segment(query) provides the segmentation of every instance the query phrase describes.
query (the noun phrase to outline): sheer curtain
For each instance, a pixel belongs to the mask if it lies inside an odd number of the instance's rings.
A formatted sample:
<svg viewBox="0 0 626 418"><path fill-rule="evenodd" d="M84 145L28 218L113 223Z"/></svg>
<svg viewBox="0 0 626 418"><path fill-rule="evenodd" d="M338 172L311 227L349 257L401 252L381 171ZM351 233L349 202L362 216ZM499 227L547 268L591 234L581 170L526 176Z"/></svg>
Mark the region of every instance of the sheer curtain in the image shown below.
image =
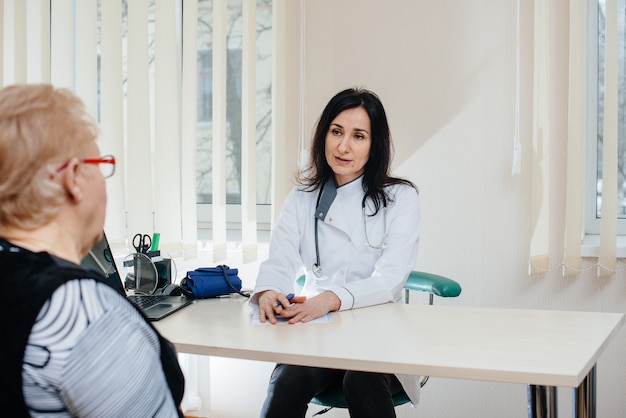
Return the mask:
<svg viewBox="0 0 626 418"><path fill-rule="evenodd" d="M555 55L550 48L551 23L555 17L550 15L549 0L534 0L535 14L533 131L532 198L532 225L530 249L529 274L539 274L549 271L551 267L549 245L550 235L560 228L554 224L564 219L563 258L557 260L564 276L575 275L582 271L581 245L584 229L584 171L586 119L585 78L586 55L585 42L587 7L595 2L569 0L569 51L567 99L567 167L564 180L566 196L563 213L555 214L550 212L550 200L555 197L548 192L551 182L549 169L551 136L549 127L554 118L551 114L549 104L551 57ZM618 165L617 132L618 127L617 106L618 78L617 49L617 0L606 0L606 22L605 77L602 208L599 256L596 264L598 277L615 274L617 245L616 233L617 217L617 169Z"/></svg>

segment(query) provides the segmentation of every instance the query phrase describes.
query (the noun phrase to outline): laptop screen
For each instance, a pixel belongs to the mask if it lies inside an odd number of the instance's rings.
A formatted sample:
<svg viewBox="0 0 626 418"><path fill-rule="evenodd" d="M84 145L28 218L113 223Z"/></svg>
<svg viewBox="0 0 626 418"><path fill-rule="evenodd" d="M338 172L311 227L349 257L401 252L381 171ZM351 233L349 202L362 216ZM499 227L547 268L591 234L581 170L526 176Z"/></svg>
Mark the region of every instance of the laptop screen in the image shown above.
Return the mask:
<svg viewBox="0 0 626 418"><path fill-rule="evenodd" d="M108 283L118 290L122 295L126 296L126 294L121 281L108 241L104 232L99 242L95 244L81 262L81 264L85 269L98 272L104 275Z"/></svg>

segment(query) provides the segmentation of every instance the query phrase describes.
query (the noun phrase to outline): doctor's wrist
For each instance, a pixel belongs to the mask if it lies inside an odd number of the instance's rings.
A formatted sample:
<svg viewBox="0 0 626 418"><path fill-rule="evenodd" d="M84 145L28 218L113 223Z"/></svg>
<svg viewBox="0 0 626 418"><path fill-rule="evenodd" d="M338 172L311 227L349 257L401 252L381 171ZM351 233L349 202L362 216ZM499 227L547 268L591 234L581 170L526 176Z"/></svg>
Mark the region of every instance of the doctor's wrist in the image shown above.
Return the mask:
<svg viewBox="0 0 626 418"><path fill-rule="evenodd" d="M329 312L336 311L340 310L341 306L341 301L340 299L334 292L330 291L326 291L319 295L323 297L326 304Z"/></svg>

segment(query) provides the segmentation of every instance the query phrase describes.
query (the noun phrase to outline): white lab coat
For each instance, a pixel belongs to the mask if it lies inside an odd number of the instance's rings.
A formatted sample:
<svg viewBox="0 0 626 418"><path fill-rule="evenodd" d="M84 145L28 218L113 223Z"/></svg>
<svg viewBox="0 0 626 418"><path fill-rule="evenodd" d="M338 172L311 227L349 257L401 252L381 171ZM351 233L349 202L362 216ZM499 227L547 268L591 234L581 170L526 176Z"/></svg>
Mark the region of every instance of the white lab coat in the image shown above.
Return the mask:
<svg viewBox="0 0 626 418"><path fill-rule="evenodd" d="M318 236L320 259L323 276L319 279L312 271L312 265L316 262L314 214L319 191L307 192L300 187L294 188L287 197L271 237L269 257L261 264L251 302L254 306L258 304L258 293L267 290L273 290L285 294L293 292L311 296L329 289L341 299L340 311L386 303L401 303L403 286L410 272L415 266L421 226L421 220L419 200L416 190L406 185L393 185L387 190L393 199L387 203L386 216L382 210L374 217L366 216L367 233L363 225L362 203L364 195L361 178L340 187L324 221L318 220ZM419 376L397 375L412 403L419 401ZM302 291L294 290L295 279L298 274L306 274L306 282ZM371 215L373 206L368 198L365 212ZM384 243L384 249L371 247L377 247Z"/></svg>

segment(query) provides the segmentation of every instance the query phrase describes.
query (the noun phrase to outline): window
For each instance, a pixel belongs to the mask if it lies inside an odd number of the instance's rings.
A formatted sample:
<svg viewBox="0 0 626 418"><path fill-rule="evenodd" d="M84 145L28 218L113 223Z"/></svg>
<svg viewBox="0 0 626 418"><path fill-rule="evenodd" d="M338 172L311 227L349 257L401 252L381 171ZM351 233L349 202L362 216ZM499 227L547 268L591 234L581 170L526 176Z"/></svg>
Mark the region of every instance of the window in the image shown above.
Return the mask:
<svg viewBox="0 0 626 418"><path fill-rule="evenodd" d="M16 40L7 44L0 63L3 82L47 82L74 90L100 124L99 146L102 152L119 158L118 173L108 183L106 228L111 241L125 245L136 231L160 231L163 246L193 256L197 248L198 230L209 228L215 257L226 257L226 241L240 232L246 260L254 260L258 231L269 228L272 196L284 194L283 186L274 194L271 165L273 151L281 151L285 146L273 147L273 141L285 144L286 130L272 124L272 111L285 114L284 76L278 77L280 97L272 97L274 50L273 33L286 31L286 27L272 28L275 9L282 16L287 5L270 0L237 0L107 1L103 0L37 1L5 0L1 19L6 38ZM276 43L281 60L288 55L284 43ZM215 163L214 144L220 158ZM214 24L214 10L220 13ZM277 69L286 72L281 64Z"/></svg>
<svg viewBox="0 0 626 418"><path fill-rule="evenodd" d="M197 204L212 204L211 152L212 142L212 112L213 90L212 65L212 49L200 48L198 52L198 64L197 93L198 104L197 145L197 171L196 176ZM242 49L228 49L227 68L227 111L227 133L228 137L227 146L227 204L241 204L240 193L241 189L240 162L241 127L242 117L241 113L242 95Z"/></svg>
<svg viewBox="0 0 626 418"><path fill-rule="evenodd" d="M196 180L199 223L210 221L208 204L212 203L211 151L212 147L212 51L213 29L212 0L199 0L198 5L198 92L198 108ZM242 0L228 0L227 5L227 54L226 109L227 117L226 136L226 152L227 190L226 203L235 205L241 203L241 144L242 136L241 125L242 85ZM271 193L271 100L272 0L257 0L256 12L257 20L256 49L257 47L256 76L257 156L256 162L257 166L257 205L266 205L270 203Z"/></svg>
<svg viewBox="0 0 626 418"><path fill-rule="evenodd" d="M212 182L213 88L213 0L199 0L197 22L197 84L196 88L197 114L196 137L196 201L199 228L206 228L211 226ZM227 205L239 205L241 201L242 102L249 99L242 96L243 32L242 28L243 0L226 0L227 10L226 38L227 42L226 119L226 201ZM256 204L268 206L271 199L271 178L272 42L272 0L256 0L256 98L256 153ZM150 45L150 85L154 88L154 60L155 0L150 0L148 4L149 14L148 38ZM127 43L127 20L128 0L122 1L123 29L122 42ZM269 225L269 211L264 208L258 211L260 228L267 229ZM229 227L237 229L240 222L240 211L238 207L227 212L232 219ZM184 6L184 0L179 0L177 4L179 20ZM100 65L98 65L98 91L100 91ZM124 73L124 89L128 79ZM153 89L150 100L154 100ZM126 63L126 51L123 62Z"/></svg>
<svg viewBox="0 0 626 418"><path fill-rule="evenodd" d="M606 5L604 0L592 0L589 5L588 34L588 66L587 70L588 80L588 118L587 129L588 133L586 189L586 222L585 229L588 234L598 234L600 227L602 193L603 159L604 111L605 37ZM626 34L625 30L626 12L624 0L618 0L617 12L618 52L618 151L617 159L618 169L618 234L626 235L626 133L625 129L626 103L626 75L624 69L626 48L625 44Z"/></svg>
<svg viewBox="0 0 626 418"><path fill-rule="evenodd" d="M197 90L198 110L197 119L199 127L203 123L210 123L212 118L212 51L200 49L198 52L198 69Z"/></svg>

